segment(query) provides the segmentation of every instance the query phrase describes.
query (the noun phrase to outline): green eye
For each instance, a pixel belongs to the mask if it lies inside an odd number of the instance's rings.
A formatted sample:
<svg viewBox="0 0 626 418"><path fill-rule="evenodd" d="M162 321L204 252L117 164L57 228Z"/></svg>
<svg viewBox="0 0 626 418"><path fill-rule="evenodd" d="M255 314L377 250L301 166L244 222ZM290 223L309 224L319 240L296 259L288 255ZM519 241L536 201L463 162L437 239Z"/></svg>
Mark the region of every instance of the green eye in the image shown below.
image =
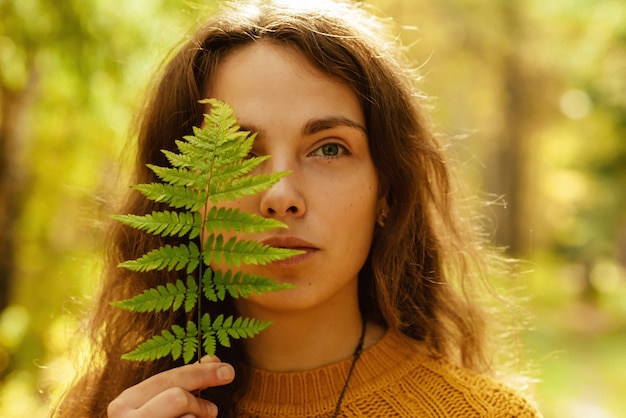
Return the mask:
<svg viewBox="0 0 626 418"><path fill-rule="evenodd" d="M310 155L317 157L334 158L338 158L349 154L348 150L342 144L338 143L329 142L320 146L313 151Z"/></svg>
<svg viewBox="0 0 626 418"><path fill-rule="evenodd" d="M321 151L324 156L335 156L339 155L340 151L339 144L330 143L326 144L321 147Z"/></svg>

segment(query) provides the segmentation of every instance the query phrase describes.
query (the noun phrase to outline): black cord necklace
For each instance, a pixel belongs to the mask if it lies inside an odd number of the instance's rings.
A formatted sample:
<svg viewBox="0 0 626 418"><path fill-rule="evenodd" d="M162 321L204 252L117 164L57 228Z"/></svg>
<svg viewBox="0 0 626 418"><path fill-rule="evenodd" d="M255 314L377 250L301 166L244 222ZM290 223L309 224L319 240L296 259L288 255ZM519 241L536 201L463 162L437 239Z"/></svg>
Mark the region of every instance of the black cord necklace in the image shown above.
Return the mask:
<svg viewBox="0 0 626 418"><path fill-rule="evenodd" d="M352 375L356 364L361 355L363 349L366 326L366 323L364 319L362 323L362 328L361 335L355 350L353 354L353 359L347 376L339 397L334 411L333 418L337 418L339 416L340 408L348 386L348 384Z"/></svg>

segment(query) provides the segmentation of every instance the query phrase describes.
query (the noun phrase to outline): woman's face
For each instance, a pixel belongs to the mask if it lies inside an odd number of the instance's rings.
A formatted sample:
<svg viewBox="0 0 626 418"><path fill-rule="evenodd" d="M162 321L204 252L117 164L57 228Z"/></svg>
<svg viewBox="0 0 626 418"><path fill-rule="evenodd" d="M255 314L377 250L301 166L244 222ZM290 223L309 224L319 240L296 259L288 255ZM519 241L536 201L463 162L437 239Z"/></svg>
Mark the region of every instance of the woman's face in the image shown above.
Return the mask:
<svg viewBox="0 0 626 418"><path fill-rule="evenodd" d="M356 95L348 86L318 70L301 54L294 49L261 40L236 50L218 65L209 90L209 96L224 100L232 106L242 129L257 132L253 155L272 155L257 171L265 173L290 170L290 174L264 193L237 201L233 206L267 217L276 218L289 226L252 237L273 246L300 249L306 253L285 261L263 266L245 266L246 271L297 285L296 289L254 296L237 302L244 306L254 306L275 311L312 308L323 304L346 303L345 298L357 299L357 276L368 255L377 215L386 203L380 196L378 176L369 151L364 115Z"/></svg>

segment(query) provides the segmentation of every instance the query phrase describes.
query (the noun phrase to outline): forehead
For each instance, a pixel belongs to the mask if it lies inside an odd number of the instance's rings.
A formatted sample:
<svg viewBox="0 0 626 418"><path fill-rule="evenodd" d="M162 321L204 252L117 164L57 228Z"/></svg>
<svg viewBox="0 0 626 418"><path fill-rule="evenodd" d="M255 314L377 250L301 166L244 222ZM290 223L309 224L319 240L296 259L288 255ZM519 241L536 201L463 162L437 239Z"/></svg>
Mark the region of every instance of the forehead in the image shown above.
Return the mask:
<svg viewBox="0 0 626 418"><path fill-rule="evenodd" d="M360 124L365 125L362 109L357 96L347 84L319 69L303 53L292 47L268 41L259 41L237 48L218 63L209 85L208 96L221 99L232 105L238 117L276 119L288 115L292 118L308 119L312 116L319 117L326 117L329 115L316 113L332 113L354 120Z"/></svg>
<svg viewBox="0 0 626 418"><path fill-rule="evenodd" d="M268 75L265 69L270 68L279 79L280 75L291 71L297 73L303 78L314 78L332 80L336 83L347 84L342 80L331 74L331 69L326 70L322 68L295 45L271 39L260 39L237 46L223 56L218 62L208 83L209 92L216 88L218 84L223 83L231 74L232 78L245 76L246 66L252 65L257 78Z"/></svg>

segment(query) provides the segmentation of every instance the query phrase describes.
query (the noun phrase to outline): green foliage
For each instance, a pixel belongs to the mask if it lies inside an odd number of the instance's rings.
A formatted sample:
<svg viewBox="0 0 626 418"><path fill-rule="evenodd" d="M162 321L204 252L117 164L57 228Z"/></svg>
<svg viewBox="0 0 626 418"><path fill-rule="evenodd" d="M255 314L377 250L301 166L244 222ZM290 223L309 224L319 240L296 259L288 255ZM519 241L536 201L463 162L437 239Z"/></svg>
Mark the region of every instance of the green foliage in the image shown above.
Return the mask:
<svg viewBox="0 0 626 418"><path fill-rule="evenodd" d="M135 361L147 361L169 356L176 360L182 356L184 362L189 363L195 356L199 347L199 342L202 341L202 346L205 352L210 354L215 352L217 344L227 347L231 347L231 339L249 338L253 337L268 326L268 322L261 322L254 319L229 316L219 315L212 322L209 314L204 314L200 321L200 329L194 321L188 321L185 329L178 325L173 325L171 330L164 330L159 334L141 344L133 351L124 355L123 359Z"/></svg>
<svg viewBox="0 0 626 418"><path fill-rule="evenodd" d="M289 284L279 284L269 278L240 272L213 270L211 264L224 264L229 268L244 265L261 265L296 255L299 251L272 247L253 240L242 239L241 234L255 233L286 227L282 222L218 205L225 201L231 201L266 190L289 173L251 174L268 156L249 158L255 135L240 130L231 108L225 103L212 99L207 99L212 111L205 115L205 127L194 129L194 134L176 142L179 153L163 151L172 167L147 166L164 182L133 186L149 199L182 211L157 211L144 215L121 215L113 217L126 225L148 233L165 237L187 237L189 241L176 246L166 245L151 251L136 259L122 262L120 267L139 272L158 270L176 271L185 270L187 278L148 289L129 299L111 303L116 307L138 313L174 311L182 309L187 313L197 310L197 321L188 321L185 326L174 325L168 330L163 330L122 357L127 360L148 361L168 356L189 363L195 355L214 354L217 346L231 347L231 339L251 338L270 324L255 319L218 315L213 319L202 311L202 301L214 302L289 288ZM224 237L223 232L237 233L237 236Z"/></svg>

